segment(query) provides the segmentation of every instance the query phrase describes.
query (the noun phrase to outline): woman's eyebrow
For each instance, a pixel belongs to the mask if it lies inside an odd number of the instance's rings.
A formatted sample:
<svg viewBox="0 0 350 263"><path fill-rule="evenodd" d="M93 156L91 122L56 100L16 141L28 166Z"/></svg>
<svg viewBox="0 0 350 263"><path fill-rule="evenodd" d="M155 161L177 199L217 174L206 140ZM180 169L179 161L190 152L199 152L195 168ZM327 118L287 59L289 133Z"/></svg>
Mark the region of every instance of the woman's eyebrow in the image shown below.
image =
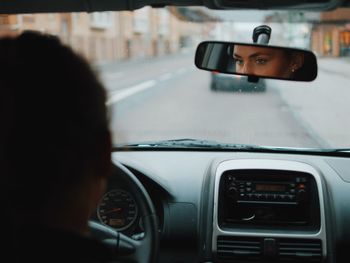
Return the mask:
<svg viewBox="0 0 350 263"><path fill-rule="evenodd" d="M266 52L268 53L259 52L255 52L257 53L254 53L250 55L249 54L249 58L254 58L262 55L269 56L270 56L270 53ZM241 56L236 53L234 53L233 56L238 58L242 58L242 56Z"/></svg>
<svg viewBox="0 0 350 263"><path fill-rule="evenodd" d="M269 56L270 56L270 53L268 53L256 52L258 53L254 53L250 55L249 54L249 58L254 58L262 55Z"/></svg>

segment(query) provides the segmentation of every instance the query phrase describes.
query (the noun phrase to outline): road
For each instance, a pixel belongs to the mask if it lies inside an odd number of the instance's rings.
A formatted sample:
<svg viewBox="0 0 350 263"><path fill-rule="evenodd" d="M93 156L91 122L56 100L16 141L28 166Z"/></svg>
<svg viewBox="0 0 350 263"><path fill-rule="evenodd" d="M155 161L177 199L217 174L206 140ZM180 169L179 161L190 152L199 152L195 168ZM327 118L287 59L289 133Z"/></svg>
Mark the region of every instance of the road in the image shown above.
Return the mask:
<svg viewBox="0 0 350 263"><path fill-rule="evenodd" d="M334 72L327 72L327 68L321 69L318 80L313 83L297 83L293 82L269 80L266 92L214 92L209 89L210 73L194 68L192 55L187 54L179 54L147 61L143 60L112 64L100 65L101 78L108 90L108 103L114 143L122 143L166 139L190 138L214 140L223 142L291 147L344 147L348 145L344 140L350 141L350 136L345 134L343 129L346 124L350 129L348 118L350 111L343 92L350 94L345 84L347 77L341 74L334 76ZM334 95L332 87L335 78L344 86L335 92L338 99L334 99L330 105L330 94ZM342 119L334 118L334 114L338 114ZM344 133L341 139L337 136Z"/></svg>

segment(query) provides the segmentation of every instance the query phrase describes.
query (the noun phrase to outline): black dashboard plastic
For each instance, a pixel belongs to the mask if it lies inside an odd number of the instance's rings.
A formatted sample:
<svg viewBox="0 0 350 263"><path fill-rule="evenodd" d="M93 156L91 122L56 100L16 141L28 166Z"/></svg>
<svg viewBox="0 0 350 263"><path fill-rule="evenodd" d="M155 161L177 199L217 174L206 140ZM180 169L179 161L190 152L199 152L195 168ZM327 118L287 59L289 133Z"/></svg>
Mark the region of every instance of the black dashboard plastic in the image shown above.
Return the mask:
<svg viewBox="0 0 350 263"><path fill-rule="evenodd" d="M156 151L121 151L113 153L113 159L120 161L137 172L139 178L145 185L147 190L153 192L150 197L161 200L161 208L164 214L161 247L160 262L215 262L212 246L213 231L214 189L215 173L219 164L228 160L266 160L275 161L285 160L298 162L312 166L322 177L322 188L324 199L325 221L325 229L327 236L327 245L323 248L327 255L325 262L347 262L344 257L347 253L346 248L350 246L350 229L347 224L350 220L350 185L348 181L349 177L350 158L289 154L280 154L236 152Z"/></svg>

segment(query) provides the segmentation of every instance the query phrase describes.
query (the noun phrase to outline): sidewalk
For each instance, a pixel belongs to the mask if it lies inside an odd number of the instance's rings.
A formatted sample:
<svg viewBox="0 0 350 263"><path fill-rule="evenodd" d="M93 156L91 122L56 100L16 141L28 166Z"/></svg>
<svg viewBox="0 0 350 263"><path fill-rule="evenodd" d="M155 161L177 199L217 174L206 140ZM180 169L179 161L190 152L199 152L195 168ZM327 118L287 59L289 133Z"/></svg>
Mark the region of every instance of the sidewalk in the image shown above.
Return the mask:
<svg viewBox="0 0 350 263"><path fill-rule="evenodd" d="M349 103L350 93L349 85L350 75L350 58L318 58L318 65L319 67L317 79L311 82L273 81L269 82L279 93L286 106L286 110L290 111L304 128L307 133L317 141L321 148L340 147L347 147L350 143L350 123L349 119L350 111Z"/></svg>

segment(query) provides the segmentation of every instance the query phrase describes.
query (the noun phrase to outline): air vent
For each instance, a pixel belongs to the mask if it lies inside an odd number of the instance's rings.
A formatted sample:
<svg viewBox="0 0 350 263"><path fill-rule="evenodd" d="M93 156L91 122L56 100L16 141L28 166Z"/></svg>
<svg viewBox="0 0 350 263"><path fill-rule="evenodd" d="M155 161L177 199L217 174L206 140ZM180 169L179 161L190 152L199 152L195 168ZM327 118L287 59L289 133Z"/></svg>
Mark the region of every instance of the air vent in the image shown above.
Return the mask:
<svg viewBox="0 0 350 263"><path fill-rule="evenodd" d="M232 260L237 259L237 260L242 259L255 261L261 259L261 240L258 238L254 238L232 237L218 237L217 244L217 254L218 258L223 259L228 259Z"/></svg>
<svg viewBox="0 0 350 263"><path fill-rule="evenodd" d="M261 261L288 262L292 263L295 262L309 262L321 262L322 258L322 244L320 240L306 239L294 239L263 237L251 237L219 236L217 240L217 256L219 260L224 262L228 261L235 262L252 262Z"/></svg>
<svg viewBox="0 0 350 263"><path fill-rule="evenodd" d="M279 239L279 250L278 252L280 260L285 262L296 261L301 262L299 261L306 262L321 262L322 256L322 244L320 240L298 239Z"/></svg>

